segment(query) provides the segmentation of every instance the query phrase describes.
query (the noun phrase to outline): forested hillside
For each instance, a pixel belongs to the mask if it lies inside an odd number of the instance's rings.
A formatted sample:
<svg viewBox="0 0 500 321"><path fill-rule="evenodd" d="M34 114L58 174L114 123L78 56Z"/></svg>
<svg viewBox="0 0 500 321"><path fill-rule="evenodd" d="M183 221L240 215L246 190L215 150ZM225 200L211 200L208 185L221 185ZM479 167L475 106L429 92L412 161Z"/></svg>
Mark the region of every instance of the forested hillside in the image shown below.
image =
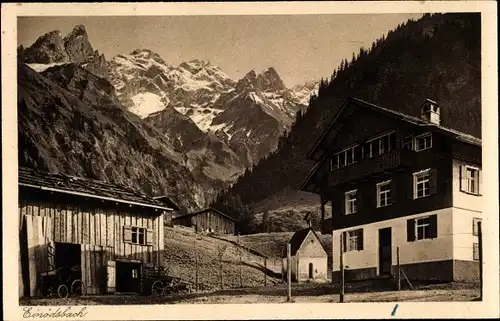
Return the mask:
<svg viewBox="0 0 500 321"><path fill-rule="evenodd" d="M275 195L290 191L290 198L298 198L298 190L314 163L306 159L306 154L333 118L346 98L351 96L414 116L419 116L419 104L426 97L440 102L442 124L481 138L481 22L479 14L427 14L418 21L409 21L384 35L372 44L371 48L362 48L348 60L344 59L328 80L322 80L318 95L311 98L309 107L304 114L298 113L291 130L279 140L279 148L249 170L229 189L220 193L214 206L239 218L239 230L244 233L256 230L252 219L257 213L254 209L261 211L276 209L288 201L281 197L279 202L265 202ZM262 209L261 203L266 203L268 208Z"/></svg>

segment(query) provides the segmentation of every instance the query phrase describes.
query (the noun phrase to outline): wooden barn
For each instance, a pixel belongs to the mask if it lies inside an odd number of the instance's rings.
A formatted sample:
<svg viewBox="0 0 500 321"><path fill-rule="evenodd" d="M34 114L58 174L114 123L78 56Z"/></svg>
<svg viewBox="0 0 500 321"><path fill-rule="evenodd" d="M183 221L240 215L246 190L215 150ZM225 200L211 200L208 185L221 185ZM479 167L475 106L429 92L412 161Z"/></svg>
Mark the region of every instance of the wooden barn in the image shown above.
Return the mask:
<svg viewBox="0 0 500 321"><path fill-rule="evenodd" d="M209 208L193 213L178 216L172 218L173 225L180 225L190 227L194 227L196 232L204 233L223 234L235 234L235 219L228 215L214 208Z"/></svg>
<svg viewBox="0 0 500 321"><path fill-rule="evenodd" d="M19 267L19 296L34 296L40 293L42 272L51 271L64 267L79 267L80 277L86 286L88 294L95 294L119 292L137 292L140 288L140 276L144 266L163 266L164 213L172 210L163 202L120 186L102 181L56 174L49 174L26 168L19 168L19 234L20 244Z"/></svg>

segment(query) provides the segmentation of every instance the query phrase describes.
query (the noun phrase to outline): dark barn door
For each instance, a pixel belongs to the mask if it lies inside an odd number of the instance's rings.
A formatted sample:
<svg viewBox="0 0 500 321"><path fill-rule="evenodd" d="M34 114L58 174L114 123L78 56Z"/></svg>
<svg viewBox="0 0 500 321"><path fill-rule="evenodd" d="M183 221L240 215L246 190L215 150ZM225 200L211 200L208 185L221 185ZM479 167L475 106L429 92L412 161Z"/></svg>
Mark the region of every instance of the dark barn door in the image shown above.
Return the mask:
<svg viewBox="0 0 500 321"><path fill-rule="evenodd" d="M313 277L313 263L309 263L309 279L312 279Z"/></svg>
<svg viewBox="0 0 500 321"><path fill-rule="evenodd" d="M116 262L116 292L140 292L140 263Z"/></svg>
<svg viewBox="0 0 500 321"><path fill-rule="evenodd" d="M391 227L387 228L379 229L379 275L391 275L392 255L392 242Z"/></svg>

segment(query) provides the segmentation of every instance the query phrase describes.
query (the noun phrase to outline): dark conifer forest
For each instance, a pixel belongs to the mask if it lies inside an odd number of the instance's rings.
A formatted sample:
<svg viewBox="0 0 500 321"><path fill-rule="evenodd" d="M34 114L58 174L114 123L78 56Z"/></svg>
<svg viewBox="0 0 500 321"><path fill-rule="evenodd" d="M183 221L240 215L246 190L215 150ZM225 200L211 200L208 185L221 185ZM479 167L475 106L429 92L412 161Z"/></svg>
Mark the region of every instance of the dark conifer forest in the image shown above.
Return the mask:
<svg viewBox="0 0 500 321"><path fill-rule="evenodd" d="M461 14L427 14L417 21L409 21L383 35L368 48L362 48L349 59L342 60L338 68L332 71L330 79L321 79L318 95L311 97L308 109L303 113L299 112L291 129L281 137L277 149L244 173L232 187L221 192L213 205L235 217L239 222L239 230L244 233L254 229L245 225L249 217L255 214L252 210L257 204L274 194L298 190L314 163L306 158L306 154L333 118L347 97L351 96L414 116L419 116L419 104L423 99L428 98L438 101L441 107L441 124L481 138L481 14Z"/></svg>

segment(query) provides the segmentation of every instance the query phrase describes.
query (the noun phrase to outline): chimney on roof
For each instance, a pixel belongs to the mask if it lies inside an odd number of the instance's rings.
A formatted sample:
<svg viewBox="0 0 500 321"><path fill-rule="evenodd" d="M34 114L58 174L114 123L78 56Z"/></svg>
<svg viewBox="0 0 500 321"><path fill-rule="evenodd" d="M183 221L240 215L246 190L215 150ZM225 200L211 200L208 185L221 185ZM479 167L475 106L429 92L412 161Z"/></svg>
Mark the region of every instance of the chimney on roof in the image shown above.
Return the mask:
<svg viewBox="0 0 500 321"><path fill-rule="evenodd" d="M433 101L429 99L425 99L421 104L420 106L421 114L421 119L433 124L440 125L440 108L437 102Z"/></svg>

